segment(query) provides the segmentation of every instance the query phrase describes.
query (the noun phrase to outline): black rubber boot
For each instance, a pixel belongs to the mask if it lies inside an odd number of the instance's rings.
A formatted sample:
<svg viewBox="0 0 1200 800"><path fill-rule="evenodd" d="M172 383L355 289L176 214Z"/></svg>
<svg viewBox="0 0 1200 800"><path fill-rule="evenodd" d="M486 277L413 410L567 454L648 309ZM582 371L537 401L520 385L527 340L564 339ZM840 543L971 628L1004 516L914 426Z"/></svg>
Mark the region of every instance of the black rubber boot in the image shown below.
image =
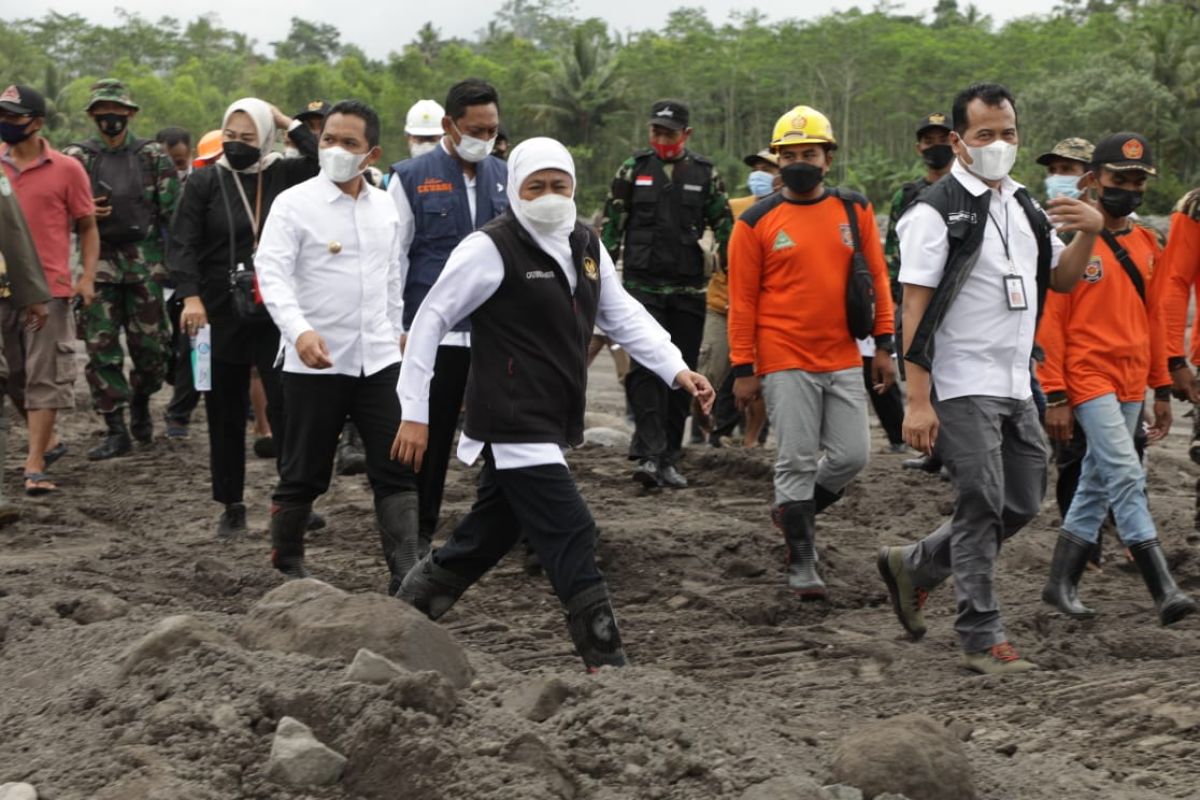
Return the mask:
<svg viewBox="0 0 1200 800"><path fill-rule="evenodd" d="M577 651L590 673L603 666L621 667L627 664L619 632L606 584L601 582L581 591L568 600L566 607L569 633Z"/></svg>
<svg viewBox="0 0 1200 800"><path fill-rule="evenodd" d="M304 565L305 546L304 537L311 510L311 504L300 504L292 506L273 506L270 524L270 533L272 548L271 560L274 567L289 578L305 578L310 576Z"/></svg>
<svg viewBox="0 0 1200 800"><path fill-rule="evenodd" d="M788 585L802 600L818 600L826 598L827 590L816 569L815 530L815 501L798 501L784 504L773 510L772 516L776 525L783 532L787 546Z"/></svg>
<svg viewBox="0 0 1200 800"><path fill-rule="evenodd" d="M1167 561L1159 540L1155 539L1131 545L1129 549L1157 607L1161 624L1165 626L1173 623L1197 611L1196 601L1179 589L1170 573Z"/></svg>
<svg viewBox="0 0 1200 800"><path fill-rule="evenodd" d="M104 414L105 421L108 429L108 434L102 443L88 451L87 456L88 460L105 460L125 455L131 451L132 445L129 431L125 423L123 410L116 410Z"/></svg>
<svg viewBox="0 0 1200 800"><path fill-rule="evenodd" d="M130 432L135 440L143 444L149 444L153 441L154 429L149 407L150 399L148 395L135 394L131 399L130 408Z"/></svg>
<svg viewBox="0 0 1200 800"><path fill-rule="evenodd" d="M227 503L218 523L217 536L222 539L230 539L247 533L246 510L244 503Z"/></svg>
<svg viewBox="0 0 1200 800"><path fill-rule="evenodd" d="M1086 619L1094 617L1096 612L1092 609L1083 605L1078 596L1078 586L1095 546L1065 531L1060 531L1052 558L1049 578L1042 591L1042 601L1054 606L1063 613L1076 619Z"/></svg>
<svg viewBox="0 0 1200 800"><path fill-rule="evenodd" d="M391 575L388 590L389 596L394 596L400 589L403 579L419 560L418 513L418 500L416 491L398 493L374 500L382 550Z"/></svg>
<svg viewBox="0 0 1200 800"><path fill-rule="evenodd" d="M814 495L815 513L819 514L842 498L844 495L844 490L835 492L829 490L817 483L814 489Z"/></svg>
<svg viewBox="0 0 1200 800"><path fill-rule="evenodd" d="M350 476L362 474L366 472L367 463L362 441L355 425L351 421L346 421L336 452L335 471L338 476Z"/></svg>
<svg viewBox="0 0 1200 800"><path fill-rule="evenodd" d="M473 582L435 564L432 552L422 557L414 567L404 577L397 597L420 611L432 620L437 620L446 613L469 587Z"/></svg>
<svg viewBox="0 0 1200 800"><path fill-rule="evenodd" d="M939 457L933 456L922 455L916 458L906 460L902 462L902 468L930 473L939 473L943 465Z"/></svg>

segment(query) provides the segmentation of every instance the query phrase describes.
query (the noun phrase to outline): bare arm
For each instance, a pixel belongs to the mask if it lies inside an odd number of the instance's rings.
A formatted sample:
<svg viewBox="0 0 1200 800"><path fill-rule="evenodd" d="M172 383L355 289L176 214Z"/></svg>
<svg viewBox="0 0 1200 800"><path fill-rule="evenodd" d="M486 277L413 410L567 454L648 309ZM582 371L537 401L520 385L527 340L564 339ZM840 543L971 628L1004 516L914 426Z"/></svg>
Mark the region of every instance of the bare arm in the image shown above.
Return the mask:
<svg viewBox="0 0 1200 800"><path fill-rule="evenodd" d="M904 439L915 449L931 455L936 439L939 424L931 402L930 373L923 367L908 360L906 367L908 390L907 404L903 426ZM904 284L903 297L903 353L907 351L926 311L934 293L934 288L912 284Z"/></svg>
<svg viewBox="0 0 1200 800"><path fill-rule="evenodd" d="M84 305L89 305L94 298L95 290L95 280L97 271L100 242L97 223L94 214L77 219L77 232L79 237L82 272L81 278L76 287L76 293L82 297Z"/></svg>

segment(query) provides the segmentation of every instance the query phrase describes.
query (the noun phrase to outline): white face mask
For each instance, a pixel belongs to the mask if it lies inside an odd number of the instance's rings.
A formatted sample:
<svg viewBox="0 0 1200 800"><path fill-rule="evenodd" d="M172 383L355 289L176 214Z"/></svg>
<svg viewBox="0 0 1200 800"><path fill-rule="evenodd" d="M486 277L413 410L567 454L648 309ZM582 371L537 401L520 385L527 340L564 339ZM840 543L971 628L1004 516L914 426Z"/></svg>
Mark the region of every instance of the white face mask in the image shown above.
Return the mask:
<svg viewBox="0 0 1200 800"><path fill-rule="evenodd" d="M966 150L972 161L969 170L976 175L985 180L998 181L1008 176L1015 162L1018 150L1017 146L1001 140L997 140L986 146L980 147L966 146Z"/></svg>
<svg viewBox="0 0 1200 800"><path fill-rule="evenodd" d="M336 183L344 183L351 180L363 172L365 168L366 155L352 153L339 146L319 149L319 160L321 171L332 181Z"/></svg>
<svg viewBox="0 0 1200 800"><path fill-rule="evenodd" d="M432 151L438 146L438 142L413 142L409 144L410 157L415 158Z"/></svg>
<svg viewBox="0 0 1200 800"><path fill-rule="evenodd" d="M573 225L576 219L576 207L572 198L556 193L549 193L532 200L520 199L522 216L537 232L545 234L554 233Z"/></svg>
<svg viewBox="0 0 1200 800"><path fill-rule="evenodd" d="M461 138L459 142L455 144L455 149L460 158L467 162L476 163L481 162L492 153L496 141L496 137L486 140L476 138L462 133L455 124L455 130L459 132Z"/></svg>

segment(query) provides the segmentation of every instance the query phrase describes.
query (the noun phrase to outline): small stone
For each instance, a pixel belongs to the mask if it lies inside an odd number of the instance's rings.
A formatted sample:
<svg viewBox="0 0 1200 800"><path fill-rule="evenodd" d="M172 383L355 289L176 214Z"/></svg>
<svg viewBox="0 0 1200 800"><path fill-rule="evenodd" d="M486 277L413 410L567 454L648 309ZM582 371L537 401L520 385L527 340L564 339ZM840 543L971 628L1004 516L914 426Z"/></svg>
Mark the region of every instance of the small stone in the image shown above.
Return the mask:
<svg viewBox="0 0 1200 800"><path fill-rule="evenodd" d="M1009 757L1014 756L1018 750L1018 743L1010 742L996 748L996 752Z"/></svg>
<svg viewBox="0 0 1200 800"><path fill-rule="evenodd" d="M235 729L241 727L243 723L241 718L234 706L230 704L221 704L214 709L211 715L212 724L219 729L228 730Z"/></svg>
<svg viewBox="0 0 1200 800"><path fill-rule="evenodd" d="M457 694L452 684L439 673L431 670L414 673L405 673L389 682L388 691L390 697L397 705L430 714L445 722L449 720L457 705Z"/></svg>
<svg viewBox="0 0 1200 800"><path fill-rule="evenodd" d="M941 724L926 715L906 714L868 725L843 737L835 752L831 776L835 782L858 787L868 798L884 792L900 793L925 800L973 800L976 796L971 767L958 737Z"/></svg>
<svg viewBox="0 0 1200 800"><path fill-rule="evenodd" d="M822 787L821 792L826 800L863 800L863 792L859 789L855 787L841 784L833 784Z"/></svg>
<svg viewBox="0 0 1200 800"><path fill-rule="evenodd" d="M746 559L733 559L725 568L722 575L727 578L756 578L761 576L766 573L767 567L763 563Z"/></svg>
<svg viewBox="0 0 1200 800"><path fill-rule="evenodd" d="M318 741L307 726L292 717L283 717L278 723L266 771L267 776L276 782L296 786L329 785L336 783L340 779L347 762L346 758Z"/></svg>
<svg viewBox="0 0 1200 800"><path fill-rule="evenodd" d="M386 658L366 648L360 648L345 673L345 680L355 682L371 684L385 684L396 678L406 675L408 671Z"/></svg>
<svg viewBox="0 0 1200 800"><path fill-rule="evenodd" d="M583 433L585 443L596 446L618 448L624 449L629 447L631 442L631 435L623 431L608 427L593 427L586 429Z"/></svg>
<svg viewBox="0 0 1200 800"><path fill-rule="evenodd" d="M502 749L501 756L512 762L526 765L538 771L557 794L565 800L574 800L578 792L572 773L558 756L539 738L532 734L526 733L514 737Z"/></svg>
<svg viewBox="0 0 1200 800"><path fill-rule="evenodd" d="M118 618L125 616L128 612L129 604L121 598L108 592L92 592L80 597L71 614L71 618L81 625L86 625Z"/></svg>
<svg viewBox="0 0 1200 800"><path fill-rule="evenodd" d="M559 677L547 677L533 680L511 693L505 700L505 704L518 714L534 722L543 722L553 716L561 707L570 694L570 688Z"/></svg>
<svg viewBox="0 0 1200 800"><path fill-rule="evenodd" d="M794 800L825 800L825 796L820 787L815 781L805 777L789 775L780 775L750 786L744 790L740 796L739 800Z"/></svg>
<svg viewBox="0 0 1200 800"><path fill-rule="evenodd" d="M194 617L187 615L177 615L163 618L152 630L125 652L122 659L121 674L127 675L142 662L150 659L169 660L204 643L226 645L233 644L228 638L205 625Z"/></svg>
<svg viewBox="0 0 1200 800"><path fill-rule="evenodd" d="M1136 786L1147 787L1153 787L1160 784L1161 780L1156 774L1146 771L1139 771L1131 774L1125 777L1123 782Z"/></svg>
<svg viewBox="0 0 1200 800"><path fill-rule="evenodd" d="M1137 741L1134 746L1139 749L1158 749L1175 743L1179 741L1178 737L1162 734L1145 737Z"/></svg>
<svg viewBox="0 0 1200 800"><path fill-rule="evenodd" d="M678 611L688 606L692 600L684 595L677 595L670 598L666 603L666 604L670 609Z"/></svg>
<svg viewBox="0 0 1200 800"><path fill-rule="evenodd" d="M8 783L0 784L0 800L38 800L38 795L36 789L31 784L25 783L10 782Z"/></svg>

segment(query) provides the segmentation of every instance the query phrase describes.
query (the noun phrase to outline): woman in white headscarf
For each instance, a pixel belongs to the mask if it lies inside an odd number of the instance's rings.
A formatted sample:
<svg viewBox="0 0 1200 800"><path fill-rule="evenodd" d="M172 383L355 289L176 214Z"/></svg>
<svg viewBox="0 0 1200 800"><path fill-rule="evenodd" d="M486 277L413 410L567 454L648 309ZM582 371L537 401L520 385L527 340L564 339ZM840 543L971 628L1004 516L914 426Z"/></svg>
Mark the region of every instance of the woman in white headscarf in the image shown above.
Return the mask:
<svg viewBox="0 0 1200 800"><path fill-rule="evenodd" d="M260 302L255 306L257 292L253 277L254 254L260 232L275 198L283 191L318 174L316 137L303 125L286 117L275 107L257 98L244 98L229 105L222 122L222 154L214 166L197 170L189 179L172 226L169 264L177 295L183 299L180 328L193 337L206 323L211 325L212 390L205 394L210 446L210 467L214 499L225 506L216 531L223 538L247 532L244 498L246 405L252 365L257 368L267 395L267 416L276 435L283 431L281 389L275 362L280 334ZM277 129L286 130L306 157L286 160L274 148ZM236 291L246 303L236 304ZM280 443L276 442L276 453L283 452Z"/></svg>
<svg viewBox="0 0 1200 800"><path fill-rule="evenodd" d="M666 331L621 286L610 258L593 230L577 223L574 201L575 174L572 156L557 140L535 137L516 146L509 157L508 212L462 240L420 308L410 331L399 383L403 421L393 445L393 456L419 470L427 440L428 392L437 346L445 332L469 316L472 324L471 374L466 393L466 421L457 454L469 465L484 456L476 503L442 548L425 555L403 581L399 596L435 620L510 549L519 534L524 532L567 611L570 635L587 668L624 665L625 659L605 581L594 563L595 523L567 468L563 450L581 443L586 399L587 347L594 324L666 382L691 391L708 411L714 390L702 376L689 370Z"/></svg>

